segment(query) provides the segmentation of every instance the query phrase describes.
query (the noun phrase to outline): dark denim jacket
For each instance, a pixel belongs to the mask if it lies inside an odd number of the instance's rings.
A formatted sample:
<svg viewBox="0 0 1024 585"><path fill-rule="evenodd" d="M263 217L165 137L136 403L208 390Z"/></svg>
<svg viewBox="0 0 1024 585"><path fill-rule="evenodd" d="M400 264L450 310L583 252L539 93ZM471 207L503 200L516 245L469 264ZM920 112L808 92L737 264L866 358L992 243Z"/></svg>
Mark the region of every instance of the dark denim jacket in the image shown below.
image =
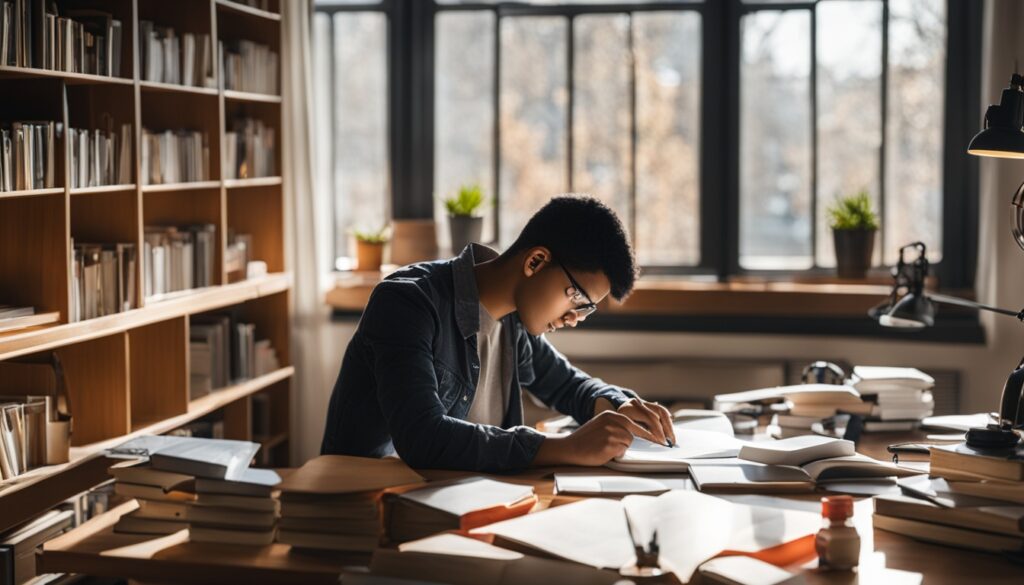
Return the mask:
<svg viewBox="0 0 1024 585"><path fill-rule="evenodd" d="M380 457L396 452L412 467L489 471L512 471L530 466L544 438L540 433L524 425L520 386L525 388L544 403L582 423L591 418L596 397L605 397L617 406L626 400L625 390L589 376L574 367L542 336L529 335L514 312L501 319L506 347L515 348L511 395L502 427L474 424L464 420L472 403L479 375L477 336L479 328L479 297L473 270L474 258L494 251L471 244L455 259L415 264L395 272L376 286L345 354L328 409L321 453Z"/></svg>

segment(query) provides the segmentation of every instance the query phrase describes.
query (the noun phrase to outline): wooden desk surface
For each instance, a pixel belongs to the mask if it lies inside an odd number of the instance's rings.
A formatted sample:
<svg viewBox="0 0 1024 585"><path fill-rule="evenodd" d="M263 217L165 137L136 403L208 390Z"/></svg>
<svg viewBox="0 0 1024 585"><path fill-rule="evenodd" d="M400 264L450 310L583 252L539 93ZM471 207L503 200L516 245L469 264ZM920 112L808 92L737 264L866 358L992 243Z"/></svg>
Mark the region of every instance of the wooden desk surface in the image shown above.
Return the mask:
<svg viewBox="0 0 1024 585"><path fill-rule="evenodd" d="M116 534L111 529L120 515L130 509L130 503L97 517L80 527L46 544L37 564L43 572L72 572L102 576L121 577L156 583L188 582L221 585L225 583L337 583L340 573L364 572L369 560L368 554L319 554L291 553L289 546L281 544L259 547L188 543L186 530L164 537ZM846 584L859 583L921 583L914 575L895 573L890 570L921 574L926 584L1024 583L1024 568L1002 557L924 543L873 528L871 523L872 503L869 498L860 498L855 507L855 521L862 538L862 553L859 573L849 574L816 572L811 565L803 574L808 583ZM534 469L514 475L490 476L500 480L533 485L540 499L540 507L558 505L577 499L553 494L553 473L567 471L584 472L597 470L575 467ZM861 452L880 459L886 458L885 445L924 437L909 433L881 433L866 436L859 448ZM787 506L815 511L819 510L818 495L785 496ZM449 479L479 474L437 470L420 470L430 480ZM731 500L750 503L763 502L767 496L748 495L744 496L722 496ZM600 473L616 473L601 468Z"/></svg>

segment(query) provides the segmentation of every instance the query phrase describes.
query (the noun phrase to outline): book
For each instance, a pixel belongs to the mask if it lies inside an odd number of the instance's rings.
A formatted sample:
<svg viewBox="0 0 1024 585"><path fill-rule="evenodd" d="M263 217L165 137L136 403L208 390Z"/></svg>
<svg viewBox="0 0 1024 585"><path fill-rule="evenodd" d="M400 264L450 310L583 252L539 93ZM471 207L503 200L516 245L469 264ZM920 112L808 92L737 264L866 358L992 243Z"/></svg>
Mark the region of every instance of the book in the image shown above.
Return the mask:
<svg viewBox="0 0 1024 585"><path fill-rule="evenodd" d="M987 478L1015 481L1024 481L1024 445L1019 444L1014 448L1006 449L982 450L969 447L965 442L949 445L935 445L930 448L931 467L941 469L948 469Z"/></svg>
<svg viewBox="0 0 1024 585"><path fill-rule="evenodd" d="M187 510L186 519L191 527L197 526L236 529L259 530L268 530L273 529L276 519L276 506L272 506L269 511L257 511L250 509L229 508L221 506L204 506L199 501ZM276 504L275 500L268 499L272 504Z"/></svg>
<svg viewBox="0 0 1024 585"><path fill-rule="evenodd" d="M158 486L137 484L122 482L115 482L114 487L114 492L119 495L129 498L134 498L157 501L180 502L191 502L195 500L195 494L191 491L171 489L166 490Z"/></svg>
<svg viewBox="0 0 1024 585"><path fill-rule="evenodd" d="M674 422L674 430L678 443L672 447L656 444L636 436L625 453L606 464L609 468L626 472L685 472L692 461L697 460L736 457L744 443L732 436L721 432L687 429Z"/></svg>
<svg viewBox="0 0 1024 585"><path fill-rule="evenodd" d="M888 462L876 460L860 454L835 457L807 462L797 467L785 465L769 465L741 460L721 461L693 464L690 468L690 477L699 490L706 491L741 493L780 493L813 491L815 487L833 481L904 477L920 473Z"/></svg>
<svg viewBox="0 0 1024 585"><path fill-rule="evenodd" d="M236 481L205 478L196 479L196 491L200 494L217 494L258 497L271 497L276 485L281 481L280 475L275 471L267 469L246 468Z"/></svg>
<svg viewBox="0 0 1024 585"><path fill-rule="evenodd" d="M888 389L912 388L919 389L929 389L933 387L935 382L933 377L915 368L903 367L854 366L850 382L860 393L884 391Z"/></svg>
<svg viewBox="0 0 1024 585"><path fill-rule="evenodd" d="M743 445L738 454L739 459L772 465L799 465L823 458L851 456L855 454L855 447L852 441L812 435L773 441L750 442Z"/></svg>
<svg viewBox="0 0 1024 585"><path fill-rule="evenodd" d="M155 469L192 475L198 478L227 479L231 480L243 477L246 469L260 447L256 442L188 437L177 437L178 440L150 454L150 464Z"/></svg>
<svg viewBox="0 0 1024 585"><path fill-rule="evenodd" d="M115 533L153 535L166 535L173 534L188 528L188 523L183 520L160 518L153 518L142 516L136 511L122 515L114 525L113 529Z"/></svg>
<svg viewBox="0 0 1024 585"><path fill-rule="evenodd" d="M276 513L278 509L278 501L268 496L264 497L219 494L203 493L197 493L196 505L200 507L215 507L224 509L266 512L271 512Z"/></svg>
<svg viewBox="0 0 1024 585"><path fill-rule="evenodd" d="M948 480L947 484L951 492L959 493L1024 505L1024 482L1006 482L995 480L969 481L962 481Z"/></svg>
<svg viewBox="0 0 1024 585"><path fill-rule="evenodd" d="M159 470L152 467L147 462L139 461L129 461L112 465L107 471L118 482L158 487L166 492L181 486L192 488L184 485L195 481L193 476L185 474Z"/></svg>
<svg viewBox="0 0 1024 585"><path fill-rule="evenodd" d="M192 502L188 501L162 501L141 499L137 500L138 509L132 514L139 518L145 518L157 520L172 520L182 522L186 521L188 510L192 506Z"/></svg>
<svg viewBox="0 0 1024 585"><path fill-rule="evenodd" d="M634 542L649 542L656 532L659 548L659 564L662 570L673 573L682 582L688 582L698 566L709 559L722 555L744 555L782 566L814 557L814 535L820 527L819 514L772 507L737 504L693 491L671 491L659 496L630 495L621 500L594 498L570 503L476 529L471 533L493 536L495 544L572 561L589 567L618 570L636 563Z"/></svg>
<svg viewBox="0 0 1024 585"><path fill-rule="evenodd" d="M1001 553L1007 551L1018 551L1024 548L1024 537L1003 535L958 527L941 525L922 521L883 515L876 513L873 517L873 524L876 529L884 530L919 540L948 546L988 552Z"/></svg>
<svg viewBox="0 0 1024 585"><path fill-rule="evenodd" d="M7 583L25 583L37 576L36 563L37 550L47 541L71 529L74 522L74 512L70 510L50 510L34 518L0 537L0 575L5 576Z"/></svg>
<svg viewBox="0 0 1024 585"><path fill-rule="evenodd" d="M467 530L505 519L527 514L538 502L532 486L502 482L481 478L468 478L455 481L435 484L399 493L384 494L384 521L387 535L392 541L401 542L417 539L447 530Z"/></svg>
<svg viewBox="0 0 1024 585"><path fill-rule="evenodd" d="M1015 536L1024 537L1024 507L998 504L985 499L968 496L948 497L954 495L947 492L939 492L953 503L953 507L943 507L924 499L902 495L881 495L874 498L874 509L877 514L919 521Z"/></svg>

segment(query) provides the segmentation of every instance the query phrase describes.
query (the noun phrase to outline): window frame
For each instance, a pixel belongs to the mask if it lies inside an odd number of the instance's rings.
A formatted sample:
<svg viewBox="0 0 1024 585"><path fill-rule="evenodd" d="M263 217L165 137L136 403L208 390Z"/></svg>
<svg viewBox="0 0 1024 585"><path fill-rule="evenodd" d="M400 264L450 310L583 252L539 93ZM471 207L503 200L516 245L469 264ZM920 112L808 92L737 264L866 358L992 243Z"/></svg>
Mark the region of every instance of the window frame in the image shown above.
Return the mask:
<svg viewBox="0 0 1024 585"><path fill-rule="evenodd" d="M593 3L535 5L522 2L465 2L439 5L435 0L383 0L358 4L316 5L317 12L381 11L388 20L388 114L392 219L434 219L434 40L436 16L442 12L485 11L494 12L494 76L493 191L498 205L501 161L500 107L501 21L505 16L567 16L568 88L566 153L570 187L572 183L573 18L590 14L630 14L649 11L696 11L702 18L701 99L699 152L700 262L693 266L644 266L644 275L673 276L705 276L725 283L737 277L786 280L801 277L832 277L835 269L816 266L805 270L758 270L742 268L739 262L740 214L739 145L741 20L743 15L762 10L811 10L812 182L812 235L818 230L816 216L817 128L815 8L820 0L745 3L741 0L710 0L689 2ZM978 216L978 161L965 153L966 145L977 130L981 109L981 29L983 6L969 0L947 0L947 36L943 144L943 259L932 266L943 288L973 289L977 254ZM884 212L885 135L882 136L880 195ZM882 125L884 133L888 65L882 72ZM874 276L883 277L889 270L884 265L871 269ZM883 28L883 58L887 50L887 23ZM879 245L891 247L900 243L887 241L883 232ZM500 213L495 212L495 234L500 234ZM886 24L889 0L881 0ZM635 170L630 177L635 189Z"/></svg>

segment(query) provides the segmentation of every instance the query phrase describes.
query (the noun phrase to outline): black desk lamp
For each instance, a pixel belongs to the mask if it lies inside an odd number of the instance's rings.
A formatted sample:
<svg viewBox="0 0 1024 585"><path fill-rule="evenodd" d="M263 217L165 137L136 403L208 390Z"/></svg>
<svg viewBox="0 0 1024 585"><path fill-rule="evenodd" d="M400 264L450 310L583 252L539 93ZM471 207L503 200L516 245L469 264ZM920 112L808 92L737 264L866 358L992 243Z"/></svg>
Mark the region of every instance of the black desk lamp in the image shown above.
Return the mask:
<svg viewBox="0 0 1024 585"><path fill-rule="evenodd" d="M929 269L925 245L920 241L901 247L898 263L892 272L895 281L891 295L886 301L869 310L869 315L883 326L911 330L918 330L934 325L935 303L945 303L1012 316L1024 322L1024 310L1013 311L957 297L925 292L924 285ZM1021 440L1014 429L1024 428L1024 357L1008 378L1002 392L998 421L985 427L973 428L966 433L967 444L972 447L985 449L1013 447ZM917 258L908 262L904 254L912 248L919 252Z"/></svg>

